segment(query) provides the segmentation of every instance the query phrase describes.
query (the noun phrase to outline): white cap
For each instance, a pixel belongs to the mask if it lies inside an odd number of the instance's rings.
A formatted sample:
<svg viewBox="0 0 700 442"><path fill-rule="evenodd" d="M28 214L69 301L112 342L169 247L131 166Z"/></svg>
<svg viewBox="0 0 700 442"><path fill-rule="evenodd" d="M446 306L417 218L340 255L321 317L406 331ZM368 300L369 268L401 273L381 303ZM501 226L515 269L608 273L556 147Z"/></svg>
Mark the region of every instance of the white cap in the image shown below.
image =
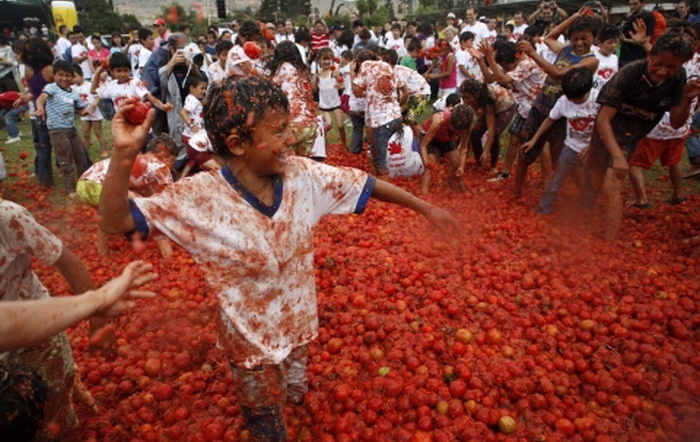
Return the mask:
<svg viewBox="0 0 700 442"><path fill-rule="evenodd" d="M450 18L452 19L456 19L456 15L454 13L450 12L449 14L448 12L447 18L450 19Z"/></svg>

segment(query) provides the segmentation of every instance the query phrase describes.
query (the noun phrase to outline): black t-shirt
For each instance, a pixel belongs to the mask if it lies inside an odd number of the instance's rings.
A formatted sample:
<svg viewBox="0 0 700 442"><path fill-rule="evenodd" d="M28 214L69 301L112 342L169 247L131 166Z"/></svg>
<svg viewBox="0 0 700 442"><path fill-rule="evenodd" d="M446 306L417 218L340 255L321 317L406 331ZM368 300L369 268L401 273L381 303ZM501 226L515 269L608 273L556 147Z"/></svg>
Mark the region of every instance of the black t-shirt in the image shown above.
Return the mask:
<svg viewBox="0 0 700 442"><path fill-rule="evenodd" d="M648 36L652 36L655 28L656 21L653 15L649 11L644 11L640 14L627 17L620 23L619 29L625 37L629 37L629 35L634 30L633 25L634 21L640 18L643 19L646 26ZM641 46L631 43L626 43L622 42L620 47L619 66L621 67L633 61L646 58L646 53Z"/></svg>
<svg viewBox="0 0 700 442"><path fill-rule="evenodd" d="M648 133L660 120L665 112L680 104L684 87L686 83L686 74L685 69L681 69L674 77L658 84L653 84L647 75L647 59L633 62L624 67L607 82L600 91L596 103L618 109L611 122L617 140L620 145L634 144Z"/></svg>

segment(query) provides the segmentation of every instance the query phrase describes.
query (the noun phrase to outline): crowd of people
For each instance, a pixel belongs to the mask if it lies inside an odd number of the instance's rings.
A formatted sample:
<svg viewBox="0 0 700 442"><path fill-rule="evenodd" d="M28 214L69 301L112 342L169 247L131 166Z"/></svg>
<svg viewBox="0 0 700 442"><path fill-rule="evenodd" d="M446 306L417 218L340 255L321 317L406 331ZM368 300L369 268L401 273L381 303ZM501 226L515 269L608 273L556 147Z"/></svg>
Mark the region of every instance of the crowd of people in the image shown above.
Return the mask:
<svg viewBox="0 0 700 442"><path fill-rule="evenodd" d="M591 207L602 194L606 209L606 239L615 238L623 215L622 184L630 176L639 209L649 207L642 173L658 159L669 168L673 190L670 205L684 202L681 159L687 145L691 166L684 177L700 177L699 118L695 117L696 98L700 93L700 24L688 11L688 2L679 1L676 19L645 10L641 0L631 0L629 12L620 25L611 25L600 2L590 2L570 15L551 1L543 1L531 15L516 12L506 24L483 16L471 5L461 18L449 13L444 23L393 21L373 30L354 17L350 27L327 23L315 14L301 27L289 20L275 24L249 20L233 23L230 30L211 27L205 35L192 35L187 24L172 34L161 17L151 27L133 30L126 41L116 32L108 43L99 34L88 38L80 28L61 29L59 39L17 35L12 44L0 34L0 65L11 67L2 78L2 89L22 91L5 116L9 144L21 139L15 123L25 113L32 121L36 177L42 186L53 187L53 150L67 195L100 208L105 233L137 232L132 239L136 245L154 229L164 257L170 252L166 237L180 244L201 264L221 302L220 333L242 401L246 422L254 437L284 441L284 420L275 403L301 401L306 390L306 347L316 328L311 231L321 215L361 212L370 197L410 207L438 226L457 226L451 215L385 181L396 173L421 175L421 191L427 193L445 167L448 185L458 192L464 189L463 175L473 167L486 167L495 186L512 181L516 197L522 194L529 166L540 161L546 186L535 211L550 214L564 181L571 176L581 191L581 205ZM327 136L335 125L341 145L353 154L362 154L368 144L374 175L325 165ZM16 205L3 202L8 227L19 216L47 245L40 258L63 269L72 255ZM418 146L419 161L402 171L391 165L388 145L396 137ZM128 287L145 281L148 268L139 265L129 269L109 299L86 312L105 312ZM63 273L78 293L93 288L88 274ZM38 248L23 244L3 251L6 266ZM245 261L249 244L269 252L262 264ZM93 164L88 152L93 132L104 159ZM251 308L252 290L264 290L267 306ZM104 119L113 119L112 149L101 131ZM260 365L273 369L261 389ZM71 409L63 412L67 429L75 424ZM47 296L28 292L16 299L39 299ZM259 216L279 219L276 227L261 222ZM55 390L65 390L66 377L51 386ZM230 226L211 238L212 226ZM242 268L240 272L220 274L221 268ZM8 228L3 235L27 238ZM499 159L505 140L508 144L503 163ZM81 131L76 127L75 112L80 115ZM267 235L265 228L286 233ZM293 313L281 305L296 305ZM347 140L346 124L353 127ZM104 237L99 248L106 253Z"/></svg>

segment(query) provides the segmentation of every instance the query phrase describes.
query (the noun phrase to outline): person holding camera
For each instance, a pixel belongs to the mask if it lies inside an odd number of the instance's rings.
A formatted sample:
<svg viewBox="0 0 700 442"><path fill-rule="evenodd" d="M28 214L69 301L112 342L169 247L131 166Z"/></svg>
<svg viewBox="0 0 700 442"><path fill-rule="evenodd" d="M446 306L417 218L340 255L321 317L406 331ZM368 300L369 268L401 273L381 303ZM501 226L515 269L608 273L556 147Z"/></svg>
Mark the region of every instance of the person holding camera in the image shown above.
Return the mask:
<svg viewBox="0 0 700 442"><path fill-rule="evenodd" d="M538 7L538 9L529 16L527 21L530 25L538 28L544 36L546 30L552 22L558 23L566 19L568 15L562 8L558 6L555 0L547 1L549 0L543 0Z"/></svg>

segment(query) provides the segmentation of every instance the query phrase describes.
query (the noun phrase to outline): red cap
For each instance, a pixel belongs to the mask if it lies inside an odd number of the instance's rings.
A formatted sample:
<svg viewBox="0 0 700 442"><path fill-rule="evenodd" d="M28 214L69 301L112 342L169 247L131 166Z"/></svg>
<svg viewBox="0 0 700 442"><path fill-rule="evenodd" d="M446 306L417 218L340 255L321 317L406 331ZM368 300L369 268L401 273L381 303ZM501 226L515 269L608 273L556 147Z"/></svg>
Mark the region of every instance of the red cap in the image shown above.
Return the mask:
<svg viewBox="0 0 700 442"><path fill-rule="evenodd" d="M162 18L157 18L153 23L154 26L166 25L166 21Z"/></svg>

